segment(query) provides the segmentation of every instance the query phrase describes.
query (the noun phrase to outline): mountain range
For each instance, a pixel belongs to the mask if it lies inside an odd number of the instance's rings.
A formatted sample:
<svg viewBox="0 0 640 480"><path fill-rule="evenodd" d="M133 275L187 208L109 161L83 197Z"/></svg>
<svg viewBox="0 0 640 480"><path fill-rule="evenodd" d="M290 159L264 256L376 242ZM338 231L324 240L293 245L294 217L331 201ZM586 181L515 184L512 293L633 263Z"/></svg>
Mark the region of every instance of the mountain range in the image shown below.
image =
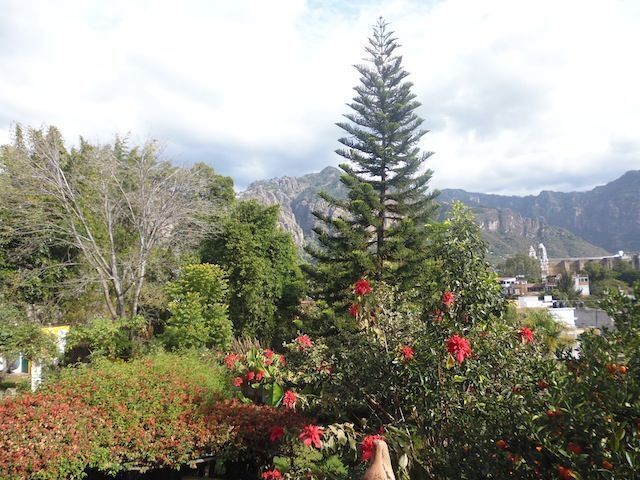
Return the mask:
<svg viewBox="0 0 640 480"><path fill-rule="evenodd" d="M443 189L438 198L441 218L445 216L452 202L458 200L471 208L489 246L490 256L497 260L518 253L527 253L529 245L545 244L551 258L597 256L619 251L640 251L640 170L627 172L616 180L583 192L564 192L542 191L539 195L510 196L469 192L457 189ZM237 196L241 199L255 199L264 204L279 204L281 208L280 224L285 230L291 233L295 242L300 246L309 241L313 241L314 211L330 212L330 206L316 195L320 190L339 197L346 195L340 180L341 170L333 167L327 167L321 171L297 177L283 177L253 182Z"/></svg>

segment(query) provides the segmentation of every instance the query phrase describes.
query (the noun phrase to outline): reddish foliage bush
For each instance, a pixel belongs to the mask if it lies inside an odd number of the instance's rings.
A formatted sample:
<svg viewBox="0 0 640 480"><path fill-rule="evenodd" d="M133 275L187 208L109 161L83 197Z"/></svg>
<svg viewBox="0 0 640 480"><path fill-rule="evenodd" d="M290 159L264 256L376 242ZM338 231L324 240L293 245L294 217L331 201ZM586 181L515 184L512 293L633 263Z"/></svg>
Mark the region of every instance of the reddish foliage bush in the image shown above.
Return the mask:
<svg viewBox="0 0 640 480"><path fill-rule="evenodd" d="M70 369L57 380L38 393L9 400L0 405L0 478L7 480L31 478L48 479L79 478L87 467L110 473L135 468L146 469L183 466L199 457L218 453L232 459L248 452L264 451L273 427L277 425L290 432L309 421L290 411L239 403L223 399L223 386L228 382L223 373L211 364L181 356L161 355L156 357L124 363L100 362L93 368Z"/></svg>
<svg viewBox="0 0 640 480"><path fill-rule="evenodd" d="M89 461L95 444L96 433L104 424L102 413L96 408L88 406L78 398L71 398L55 394L37 393L6 401L0 404L0 479L29 478L37 473L43 478L65 478L78 475Z"/></svg>
<svg viewBox="0 0 640 480"><path fill-rule="evenodd" d="M241 403L236 401L220 402L210 406L207 415L207 423L210 429L227 427L230 434L230 445L234 448L255 454L265 451L265 445L272 443L271 436L273 427L280 427L286 432L298 432L305 424L309 423L309 419L289 410L279 409L267 406L258 406L254 404Z"/></svg>

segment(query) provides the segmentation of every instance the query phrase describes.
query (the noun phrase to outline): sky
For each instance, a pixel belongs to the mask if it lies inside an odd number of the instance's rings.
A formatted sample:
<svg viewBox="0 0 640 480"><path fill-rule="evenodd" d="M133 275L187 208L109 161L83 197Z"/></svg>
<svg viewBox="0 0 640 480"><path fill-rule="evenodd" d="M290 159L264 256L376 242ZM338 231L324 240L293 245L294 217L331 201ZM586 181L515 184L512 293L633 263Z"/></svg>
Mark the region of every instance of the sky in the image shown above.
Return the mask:
<svg viewBox="0 0 640 480"><path fill-rule="evenodd" d="M428 132L421 141L421 149L435 152L425 166L434 170L433 187L508 194L535 194L542 190L583 190L613 180L629 169L640 169L640 2L636 0L433 0L341 1L333 0L196 0L174 1L0 0L0 144L10 141L14 123L36 127L55 124L72 146L80 137L105 144L118 135L128 135L133 143L153 138L165 145L165 156L181 166L202 160L233 179L239 191L255 180L313 172L343 162L334 152L343 133L335 124L343 119L359 79L353 65L363 62L365 45L378 16L386 18L399 41L403 63L421 106L418 111Z"/></svg>

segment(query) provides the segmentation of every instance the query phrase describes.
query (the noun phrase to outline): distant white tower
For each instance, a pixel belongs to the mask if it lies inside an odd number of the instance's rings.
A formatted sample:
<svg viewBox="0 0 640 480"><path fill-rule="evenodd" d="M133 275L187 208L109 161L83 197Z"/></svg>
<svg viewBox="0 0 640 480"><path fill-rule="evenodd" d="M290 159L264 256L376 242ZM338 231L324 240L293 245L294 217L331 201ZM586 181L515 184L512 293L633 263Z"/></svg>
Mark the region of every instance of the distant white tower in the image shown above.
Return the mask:
<svg viewBox="0 0 640 480"><path fill-rule="evenodd" d="M534 259L538 259L537 258L536 252L533 246L530 246L529 249L529 257Z"/></svg>
<svg viewBox="0 0 640 480"><path fill-rule="evenodd" d="M542 279L546 279L549 274L549 265L546 248L542 242L538 246L538 257L540 262L541 274Z"/></svg>

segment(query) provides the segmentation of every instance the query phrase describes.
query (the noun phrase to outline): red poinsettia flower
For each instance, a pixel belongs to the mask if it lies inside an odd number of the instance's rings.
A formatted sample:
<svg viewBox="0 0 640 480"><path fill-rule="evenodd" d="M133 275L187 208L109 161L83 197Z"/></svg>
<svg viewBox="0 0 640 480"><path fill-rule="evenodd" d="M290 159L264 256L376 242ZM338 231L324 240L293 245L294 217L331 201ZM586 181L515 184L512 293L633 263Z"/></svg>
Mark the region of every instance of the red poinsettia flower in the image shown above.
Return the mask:
<svg viewBox="0 0 640 480"><path fill-rule="evenodd" d="M263 472L261 476L263 480L278 480L282 478L282 476L281 472L277 469L267 471Z"/></svg>
<svg viewBox="0 0 640 480"><path fill-rule="evenodd" d="M270 430L270 435L269 437L271 442L276 442L283 438L284 434L284 430L282 426L278 425L274 425Z"/></svg>
<svg viewBox="0 0 640 480"><path fill-rule="evenodd" d="M533 342L534 338L534 336L533 332L530 328L526 327L521 327L518 333L521 340L525 343L529 343Z"/></svg>
<svg viewBox="0 0 640 480"><path fill-rule="evenodd" d="M258 371L255 376L255 380L258 382L259 382L263 379L264 375L265 374L261 371Z"/></svg>
<svg viewBox="0 0 640 480"><path fill-rule="evenodd" d="M266 349L265 348L264 353L265 358L270 359L274 357L275 353L270 349Z"/></svg>
<svg viewBox="0 0 640 480"><path fill-rule="evenodd" d="M296 338L295 341L298 345L300 350L301 350L312 347L313 343L309 336L305 334L306 335L301 335Z"/></svg>
<svg viewBox="0 0 640 480"><path fill-rule="evenodd" d="M414 351L411 347L407 345L403 345L400 350L401 355L404 363L408 363L410 361L414 358Z"/></svg>
<svg viewBox="0 0 640 480"><path fill-rule="evenodd" d="M455 297L453 293L454 292L448 291L443 292L442 301L443 305L447 308L450 308L453 304L455 300Z"/></svg>
<svg viewBox="0 0 640 480"><path fill-rule="evenodd" d="M366 295L372 292L372 289L370 283L365 279L360 279L355 282L354 289L354 293L359 296Z"/></svg>
<svg viewBox="0 0 640 480"><path fill-rule="evenodd" d="M230 353L225 356L224 361L226 365L229 369L233 368L238 360L240 359L240 355L232 353Z"/></svg>
<svg viewBox="0 0 640 480"><path fill-rule="evenodd" d="M466 358L472 354L472 350L468 340L458 335L453 335L447 342L447 348L448 352L452 354L459 363L462 363Z"/></svg>
<svg viewBox="0 0 640 480"><path fill-rule="evenodd" d="M282 367L286 366L286 360L284 356L285 355L280 354L278 357L279 359L279 361Z"/></svg>
<svg viewBox="0 0 640 480"><path fill-rule="evenodd" d="M242 385L244 381L242 377L235 377L233 380L233 385L237 387L243 386Z"/></svg>
<svg viewBox="0 0 640 480"><path fill-rule="evenodd" d="M300 434L298 438L307 446L313 446L319 449L322 447L322 440L321 440L324 431L322 427L310 424L305 426Z"/></svg>
<svg viewBox="0 0 640 480"><path fill-rule="evenodd" d="M359 312L359 308L358 304L355 303L350 306L348 311L351 316L356 318Z"/></svg>
<svg viewBox="0 0 640 480"><path fill-rule="evenodd" d="M361 460L366 463L372 457L375 445L374 442L377 440L385 440L381 435L367 435L363 440L361 447Z"/></svg>
<svg viewBox="0 0 640 480"><path fill-rule="evenodd" d="M291 390L287 390L283 396L282 405L286 407L286 408L293 409L296 405L298 397L296 393Z"/></svg>

